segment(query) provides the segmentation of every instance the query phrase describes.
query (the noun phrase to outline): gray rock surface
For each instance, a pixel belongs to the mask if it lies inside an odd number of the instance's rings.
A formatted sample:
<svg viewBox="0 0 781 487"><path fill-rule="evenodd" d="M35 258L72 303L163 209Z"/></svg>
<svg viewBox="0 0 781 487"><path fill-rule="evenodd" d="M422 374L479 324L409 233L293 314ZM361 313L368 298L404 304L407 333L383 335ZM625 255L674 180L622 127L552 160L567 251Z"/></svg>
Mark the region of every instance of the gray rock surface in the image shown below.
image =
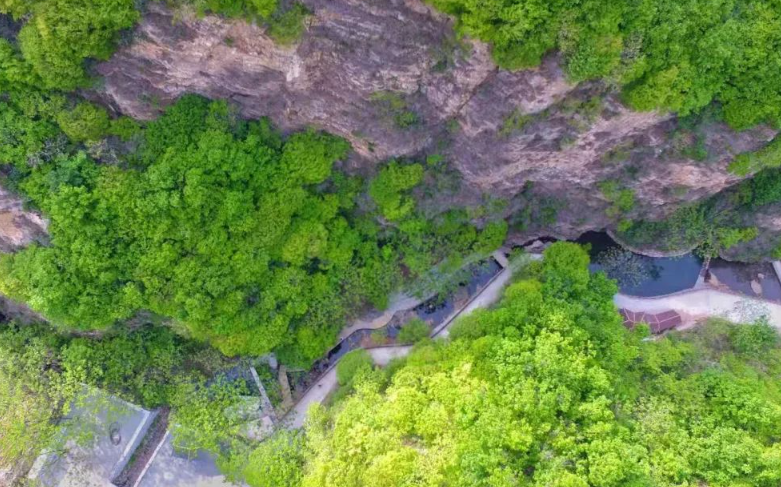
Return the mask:
<svg viewBox="0 0 781 487"><path fill-rule="evenodd" d="M628 217L660 218L685 203L714 194L740 180L725 169L735 153L760 147L776 134L765 127L736 134L720 123L710 123L700 132L709 157L697 162L680 149L682 137L671 114L632 112L622 105L618 95L603 83L570 84L554 56L547 58L539 68L515 72L500 71L491 60L488 45L454 37L451 20L417 0L304 0L313 13L301 42L294 46L279 46L265 34L264 27L212 16L200 18L182 11L174 13L153 2L136 31L133 41L96 69L106 80L97 96L117 111L148 120L183 93L192 92L233 101L245 117L268 116L285 131L312 125L347 138L356 150L347 167L364 173L391 157L439 153L461 174L464 183L456 196L460 202L476 202L485 194L510 200L506 212L517 211L520 203L511 201L530 182L535 184L535 197L550 197L562 201L556 221L545 228L548 233L567 236L617 223L603 214L610 204L599 189L599 182L612 179L635 191L638 205ZM407 128L398 127L377 97L386 92L394 92L406 110L415 113L419 123ZM524 120L514 127L508 123L514 115ZM439 206L453 205L452 199Z"/></svg>

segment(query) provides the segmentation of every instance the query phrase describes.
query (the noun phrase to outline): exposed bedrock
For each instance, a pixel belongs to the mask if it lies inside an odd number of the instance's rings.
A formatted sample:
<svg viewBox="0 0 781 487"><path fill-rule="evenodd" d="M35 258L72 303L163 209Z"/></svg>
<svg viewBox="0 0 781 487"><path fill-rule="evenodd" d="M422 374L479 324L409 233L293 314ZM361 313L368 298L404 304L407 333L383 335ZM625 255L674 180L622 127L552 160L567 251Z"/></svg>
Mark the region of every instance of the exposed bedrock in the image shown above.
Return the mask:
<svg viewBox="0 0 781 487"><path fill-rule="evenodd" d="M670 114L633 112L622 105L618 96L602 84L587 83L576 86L568 82L554 55L537 68L513 73L497 69L485 44L454 39L451 21L417 0L306 0L313 13L301 42L289 47L276 45L259 26L212 16L200 18L151 4L132 41L96 70L106 79L98 96L118 111L142 119L154 118L162 107L188 91L235 102L245 117L268 116L285 131L312 125L349 139L357 153L349 163L354 170L366 169L391 157L440 153L464 176L464 194L514 197L530 180L539 191L568 201L553 229L565 235L611 223L603 213L609 203L597 186L607 179L634 190L639 204L630 216L661 217L682 203L711 195L739 181L725 169L735 153L759 148L776 134L765 127L736 134L720 123L709 123L699 130L700 141L686 141ZM705 146L708 156L699 162L687 157L681 147L696 142ZM402 128L395 115L414 111L416 122ZM395 108L390 108L385 93L394 92Z"/></svg>

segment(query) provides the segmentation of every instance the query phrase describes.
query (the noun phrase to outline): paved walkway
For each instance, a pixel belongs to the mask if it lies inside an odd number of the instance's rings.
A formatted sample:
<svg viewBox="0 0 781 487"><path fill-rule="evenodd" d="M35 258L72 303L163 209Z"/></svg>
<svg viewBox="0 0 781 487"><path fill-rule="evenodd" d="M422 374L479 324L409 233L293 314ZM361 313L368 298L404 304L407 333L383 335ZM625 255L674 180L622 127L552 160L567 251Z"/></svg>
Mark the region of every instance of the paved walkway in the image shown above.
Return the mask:
<svg viewBox="0 0 781 487"><path fill-rule="evenodd" d="M312 404L317 403L322 403L330 393L336 390L338 384L336 376L336 367L332 367L315 383L295 405L284 419L285 426L291 429L297 429L302 427L306 418L307 412ZM411 350L412 346L394 346L369 349L367 351L378 366L385 366L393 359L406 356Z"/></svg>
<svg viewBox="0 0 781 487"><path fill-rule="evenodd" d="M513 269L508 264L507 259L501 253L495 253L494 257L505 268L499 272L488 285L475 296L471 300L463 309L456 311L444 321L442 325L432 333L433 338L448 337L449 329L458 318L471 312L476 309L489 306L500 299L504 288L511 280ZM286 426L293 429L300 428L306 419L306 414L310 406L315 403L322 403L331 392L337 388L336 367L332 367L303 395L283 420ZM397 346L367 349L377 366L386 366L391 359L406 356L412 348L411 346ZM406 307L399 307L402 300L398 300L395 307L397 311L411 308L418 304ZM392 312L388 320L393 316Z"/></svg>
<svg viewBox="0 0 781 487"><path fill-rule="evenodd" d="M617 307L636 312L650 313L654 314L672 310L677 311L681 316L683 326L691 325L704 318L716 316L726 318L738 322L752 321L763 315L768 317L770 323L781 331L781 304L737 294L711 289L696 289L657 298L646 298L634 297L618 294L613 298Z"/></svg>
<svg viewBox="0 0 781 487"><path fill-rule="evenodd" d="M359 329L374 329L381 328L387 324L393 317L396 312L413 308L419 305L422 301L421 299L403 294L396 294L390 299L390 303L387 309L379 315L371 317L363 317L356 319L349 325L341 330L339 337L340 341L344 339Z"/></svg>

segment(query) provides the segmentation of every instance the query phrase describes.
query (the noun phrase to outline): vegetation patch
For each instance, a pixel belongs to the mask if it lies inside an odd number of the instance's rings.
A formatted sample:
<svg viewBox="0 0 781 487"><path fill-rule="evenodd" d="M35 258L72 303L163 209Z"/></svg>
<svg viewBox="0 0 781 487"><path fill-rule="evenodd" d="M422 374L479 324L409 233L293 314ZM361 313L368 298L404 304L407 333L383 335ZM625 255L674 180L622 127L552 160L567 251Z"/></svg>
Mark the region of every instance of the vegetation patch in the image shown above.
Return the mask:
<svg viewBox="0 0 781 487"><path fill-rule="evenodd" d="M311 410L302 440L284 463L291 471L276 478L277 485L290 485L291 478L305 486L372 485L375 478L392 485L443 483L450 485L544 485L601 486L688 484L771 486L781 481L777 436L781 433L781 391L777 378L781 361L777 332L764 322L737 325L715 320L689 332L670 334L658 340L647 340L648 326L629 332L611 301L617 286L602 274L589 274L587 253L574 244L558 243L546 250L544 262L534 265L527 278L510 286L496 308L466 316L452 329L450 342L435 341L419 345L407 358L381 371L354 376L353 391L332 408L316 407ZM252 459L270 472L277 461L276 452L261 445ZM292 444L283 431L284 448ZM737 459L743 468L733 468Z"/></svg>
<svg viewBox="0 0 781 487"><path fill-rule="evenodd" d="M380 112L382 116L388 120L396 127L402 129L408 129L420 123L419 115L409 107L407 101L400 94L389 91L381 91L373 94L370 98Z"/></svg>
<svg viewBox="0 0 781 487"><path fill-rule="evenodd" d="M727 2L687 0L676 2L653 0L638 4L622 2L585 1L541 2L533 0L489 0L485 2L466 0L428 0L433 6L456 18L459 32L491 43L494 60L505 69L522 69L539 65L544 55L556 49L562 54L567 75L574 82L601 79L621 89L624 100L636 110L662 109L676 112L684 116L699 111L715 102L721 104L720 116L735 128L745 128L764 122L778 125L781 120L781 81L775 73L781 72L781 60L775 55L781 48L781 33L772 27L781 20L781 12L772 2L757 0L745 4L732 0Z"/></svg>

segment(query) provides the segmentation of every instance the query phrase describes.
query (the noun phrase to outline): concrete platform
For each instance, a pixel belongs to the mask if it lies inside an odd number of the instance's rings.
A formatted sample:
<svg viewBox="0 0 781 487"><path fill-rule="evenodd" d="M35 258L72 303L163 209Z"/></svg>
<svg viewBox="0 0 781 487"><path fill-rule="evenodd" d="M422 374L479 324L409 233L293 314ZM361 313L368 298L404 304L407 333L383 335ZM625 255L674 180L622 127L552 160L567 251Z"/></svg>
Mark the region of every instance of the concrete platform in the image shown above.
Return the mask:
<svg viewBox="0 0 781 487"><path fill-rule="evenodd" d="M235 487L235 484L228 482L220 472L211 456L203 452L192 458L174 451L171 433L169 431L148 465L146 470L134 487Z"/></svg>
<svg viewBox="0 0 781 487"><path fill-rule="evenodd" d="M79 430L64 429L63 434L93 437L85 441L68 440L65 452L49 452L39 456L28 474L28 478L45 487L113 487L111 480L120 473L151 424L156 414L129 403L99 390L91 390L85 398L70 412L69 417L74 425L78 425Z"/></svg>

